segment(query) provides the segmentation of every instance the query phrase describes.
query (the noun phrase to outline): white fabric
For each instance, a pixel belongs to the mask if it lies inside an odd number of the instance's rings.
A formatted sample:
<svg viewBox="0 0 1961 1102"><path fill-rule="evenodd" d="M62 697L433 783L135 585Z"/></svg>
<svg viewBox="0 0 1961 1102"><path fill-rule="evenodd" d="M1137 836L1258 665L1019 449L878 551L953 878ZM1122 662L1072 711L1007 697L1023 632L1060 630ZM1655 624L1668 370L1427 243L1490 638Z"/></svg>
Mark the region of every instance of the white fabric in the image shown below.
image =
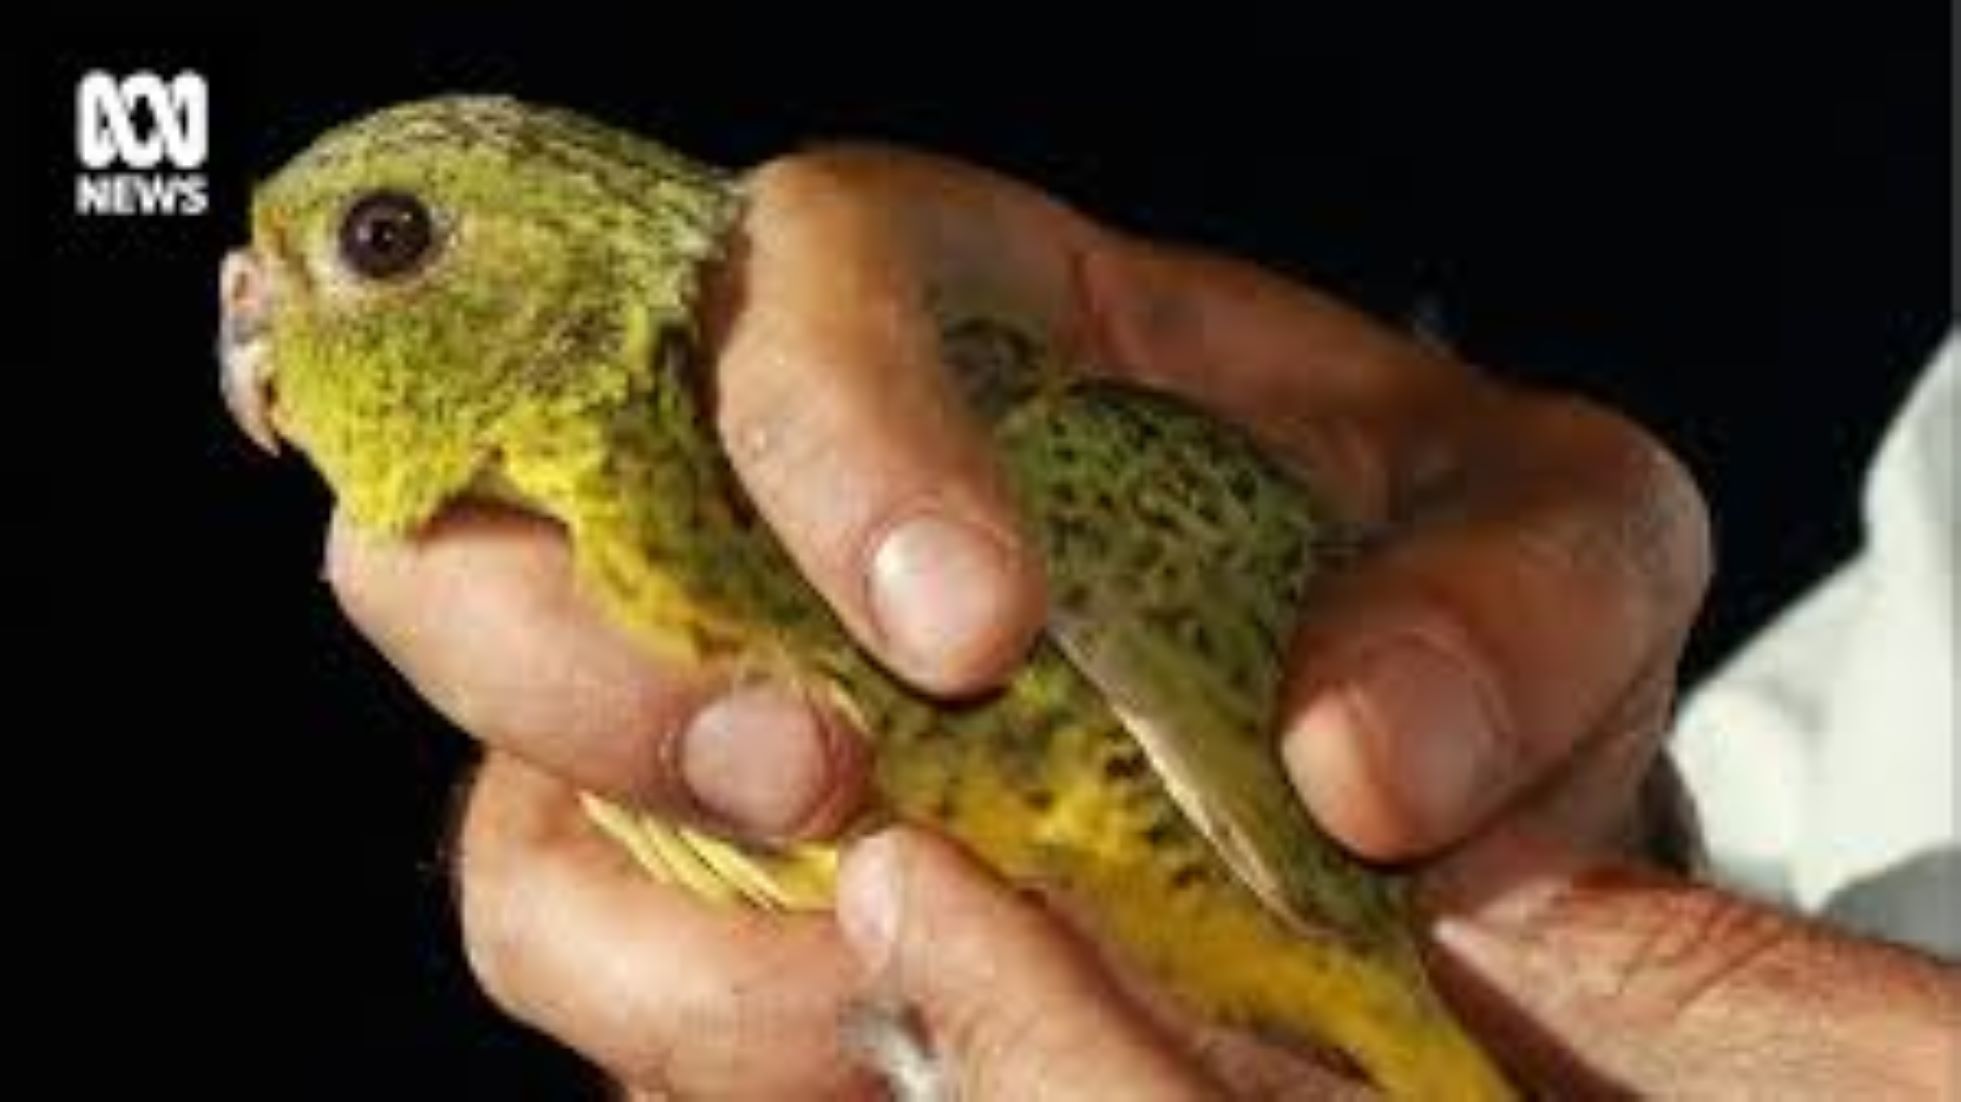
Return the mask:
<svg viewBox="0 0 1961 1102"><path fill-rule="evenodd" d="M1956 651L1957 494L1956 428L1961 419L1961 340L1950 334L1882 443L1866 482L1862 551L1772 624L1686 701L1674 736L1673 749L1698 802L1717 875L1738 888L1871 933L1911 943L1951 958L1961 955L1961 810L1957 810Z"/></svg>

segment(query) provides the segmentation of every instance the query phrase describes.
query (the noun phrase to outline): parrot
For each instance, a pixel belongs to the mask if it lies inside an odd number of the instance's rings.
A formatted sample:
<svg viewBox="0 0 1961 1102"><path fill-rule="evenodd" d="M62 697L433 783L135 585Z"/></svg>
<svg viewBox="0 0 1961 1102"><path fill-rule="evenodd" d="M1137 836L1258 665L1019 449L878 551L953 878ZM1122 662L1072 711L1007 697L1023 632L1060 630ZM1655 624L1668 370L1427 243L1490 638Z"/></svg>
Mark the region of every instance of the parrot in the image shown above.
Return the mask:
<svg viewBox="0 0 1961 1102"><path fill-rule="evenodd" d="M290 443L322 477L346 520L373 539L411 539L452 503L492 500L551 519L565 532L581 592L653 657L790 684L846 717L871 742L871 795L837 839L765 846L586 793L588 818L654 875L718 906L817 911L830 905L841 845L887 824L920 824L954 837L1011 882L1062 894L1117 953L1201 1019L1326 1054L1389 1098L1502 1099L1516 1094L1501 1065L1440 997L1425 963L1406 873L1359 860L1323 832L1293 793L1273 739L1286 644L1316 585L1354 555L1356 541L1306 475L1275 460L1246 434L1181 399L1073 362L1035 327L987 305L939 295L929 303L943 358L992 448L1046 575L1045 628L998 691L947 700L912 687L855 642L745 496L712 417L712 362L700 313L708 274L731 257L746 201L746 178L585 114L499 95L451 94L386 106L329 128L251 191L249 243L222 258L220 341L222 396L239 428L268 452Z"/></svg>

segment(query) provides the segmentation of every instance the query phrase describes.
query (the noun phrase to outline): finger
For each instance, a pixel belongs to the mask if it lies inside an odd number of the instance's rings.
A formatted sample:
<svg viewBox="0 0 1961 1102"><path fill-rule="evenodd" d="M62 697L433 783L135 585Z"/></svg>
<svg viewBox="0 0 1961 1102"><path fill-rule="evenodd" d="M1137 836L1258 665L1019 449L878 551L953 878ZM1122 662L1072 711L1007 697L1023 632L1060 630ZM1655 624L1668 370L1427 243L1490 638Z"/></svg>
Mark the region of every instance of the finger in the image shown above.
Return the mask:
<svg viewBox="0 0 1961 1102"><path fill-rule="evenodd" d="M1611 742L1614 766L1597 783L1633 785L1645 771L1663 725L1675 660L1709 574L1708 527L1695 489L1667 453L1619 420L1581 404L1520 397L1500 419L1508 437L1476 456L1450 510L1412 508L1409 524L1312 598L1292 655L1294 677L1285 703L1284 756L1301 794L1324 825L1366 855L1389 860L1428 854L1468 836L1496 813L1564 768L1581 741ZM1621 813L1631 799L1560 801L1573 832L1604 839L1618 825L1592 819Z"/></svg>
<svg viewBox="0 0 1961 1102"><path fill-rule="evenodd" d="M1589 783L1539 807L1542 819L1600 839L1617 834L1611 819L1630 803L1607 790L1632 787L1651 760L1677 652L1709 575L1709 535L1701 501L1681 466L1637 429L1592 407L1512 392L1330 300L1244 265L1105 235L1079 256L1093 347L1102 361L1150 384L1177 390L1249 426L1280 453L1295 460L1349 523L1386 532L1383 552L1316 597L1295 648L1283 747L1304 797L1329 829L1370 856L1392 859L1425 854L1462 839L1527 790L1546 787L1582 739L1609 742L1610 769L1588 767Z"/></svg>
<svg viewBox="0 0 1961 1102"><path fill-rule="evenodd" d="M574 791L511 758L492 754L478 776L465 813L457 865L460 907L470 962L490 996L514 1016L548 1033L633 1085L666 1097L827 1097L856 1092L868 1085L837 1047L835 1026L856 972L830 921L814 916L775 916L709 905L650 879L586 820Z"/></svg>
<svg viewBox="0 0 1961 1102"><path fill-rule="evenodd" d="M1961 970L1881 943L1855 940L1706 887L1628 869L1599 870L1523 901L1442 920L1435 933L1448 958L1440 972L1481 1029L1560 1096L1844 1098L1848 1097L1946 1097L1954 1090L1961 1029Z"/></svg>
<svg viewBox="0 0 1961 1102"><path fill-rule="evenodd" d="M849 146L789 159L771 166L877 225L870 235L888 246L880 258L912 280L915 311L921 283L1035 326L1080 365L1183 394L1239 422L1270 428L1282 440L1302 426L1302 410L1350 422L1385 451L1418 455L1433 451L1440 424L1457 420L1471 374L1465 366L1331 298L1251 264L1132 236L1097 224L1050 196L986 170L901 150Z"/></svg>
<svg viewBox="0 0 1961 1102"><path fill-rule="evenodd" d="M928 689L959 693L983 687L1002 677L1039 629L1043 606L1040 570L1021 538L1019 521L986 446L939 361L938 337L923 277L888 223L891 217L823 157L781 161L754 176L741 262L732 268L719 314L718 421L735 466L766 519L854 635L903 674Z"/></svg>
<svg viewBox="0 0 1961 1102"><path fill-rule="evenodd" d="M843 817L857 797L864 773L862 743L840 720L782 686L754 685L730 690L710 673L687 673L657 664L578 593L564 539L549 524L505 509L452 509L427 536L408 543L368 542L337 518L328 543L328 575L348 615L439 710L471 733L584 787L642 805L705 817L755 833L782 837L822 833Z"/></svg>
<svg viewBox="0 0 1961 1102"><path fill-rule="evenodd" d="M1207 1096L1206 1086L1193 1070L1173 1055L1175 1046L1118 992L1089 949L1035 904L997 883L969 858L945 841L901 828L861 842L847 854L840 876L838 922L874 984L921 1014L931 1034L934 1050L964 1098L1082 1097L1191 1098Z"/></svg>
<svg viewBox="0 0 1961 1102"><path fill-rule="evenodd" d="M1077 347L1090 365L1185 397L1250 430L1277 455L1300 465L1344 516L1359 524L1375 524L1385 516L1392 502L1441 472L1458 469L1464 427L1477 421L1488 388L1466 366L1320 293L1243 262L1104 232L1077 239L1071 263L1077 274Z"/></svg>

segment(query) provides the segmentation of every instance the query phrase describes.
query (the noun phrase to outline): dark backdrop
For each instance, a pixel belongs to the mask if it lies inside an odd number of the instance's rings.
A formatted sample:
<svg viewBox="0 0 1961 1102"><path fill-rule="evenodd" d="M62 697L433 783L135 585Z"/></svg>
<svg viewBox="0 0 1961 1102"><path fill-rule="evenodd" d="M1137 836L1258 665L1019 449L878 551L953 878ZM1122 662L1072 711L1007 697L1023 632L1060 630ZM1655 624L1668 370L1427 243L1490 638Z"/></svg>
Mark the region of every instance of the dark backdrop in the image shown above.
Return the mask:
<svg viewBox="0 0 1961 1102"><path fill-rule="evenodd" d="M1689 666L1699 673L1856 541L1856 479L1886 418L1950 319L1949 27L1942 3L1864 4L1832 21L1794 22L1788 14L1681 15L1445 18L1400 5L1320 4L1290 21L1192 9L1156 23L1137 13L1100 34L973 5L907 24L787 22L758 10L646 14L599 25L539 3L529 16L416 17L253 4L226 18L158 17L29 34L8 48L7 258L32 344L14 368L4 419L13 675L14 917L27 920L21 963L60 981L34 1003L57 1034L87 1042L66 1065L81 1085L174 1081L219 1093L496 1098L565 1095L574 1065L484 1008L460 965L441 867L447 791L467 754L340 622L316 570L325 499L301 467L266 463L233 432L216 398L211 346L215 262L242 235L245 189L323 125L393 100L448 89L502 90L581 107L730 164L830 135L915 142L1026 176L1121 224L1251 256L1396 318L1431 299L1464 352L1500 372L1588 392L1631 410L1687 457L1715 507L1723 567ZM213 212L191 220L74 217L74 82L93 68L197 69L210 80Z"/></svg>

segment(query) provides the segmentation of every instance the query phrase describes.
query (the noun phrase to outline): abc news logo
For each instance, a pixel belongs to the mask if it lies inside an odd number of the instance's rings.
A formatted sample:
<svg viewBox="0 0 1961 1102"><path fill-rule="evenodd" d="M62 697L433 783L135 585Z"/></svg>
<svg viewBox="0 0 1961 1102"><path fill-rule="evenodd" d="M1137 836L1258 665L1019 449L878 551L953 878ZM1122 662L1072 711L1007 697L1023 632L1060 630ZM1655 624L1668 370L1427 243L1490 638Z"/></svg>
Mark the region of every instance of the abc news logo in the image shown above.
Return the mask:
<svg viewBox="0 0 1961 1102"><path fill-rule="evenodd" d="M206 180L200 171L208 153L209 126L208 93L203 77L187 71L167 80L144 70L121 78L95 70L84 75L77 87L77 152L84 171L76 179L76 213L83 215L201 215L210 207Z"/></svg>

